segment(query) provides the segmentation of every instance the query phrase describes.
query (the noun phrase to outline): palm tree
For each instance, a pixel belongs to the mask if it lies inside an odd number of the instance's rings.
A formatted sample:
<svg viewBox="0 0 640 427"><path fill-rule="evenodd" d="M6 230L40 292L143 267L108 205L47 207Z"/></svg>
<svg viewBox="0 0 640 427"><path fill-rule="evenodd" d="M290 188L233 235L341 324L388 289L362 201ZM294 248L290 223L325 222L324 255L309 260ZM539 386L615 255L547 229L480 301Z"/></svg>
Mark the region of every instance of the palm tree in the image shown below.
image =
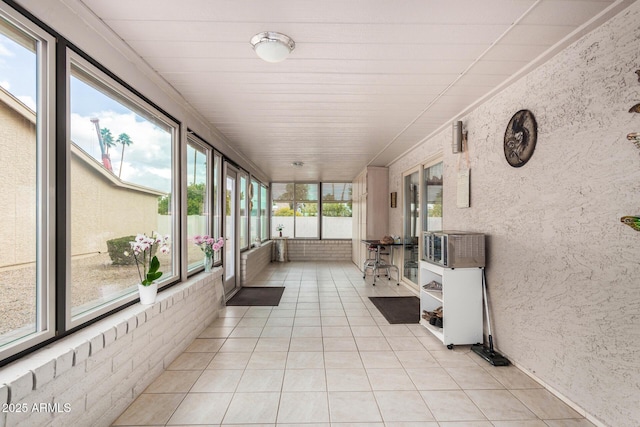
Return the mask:
<svg viewBox="0 0 640 427"><path fill-rule="evenodd" d="M111 132L108 128L101 128L100 131L102 139L105 149L105 154L109 155L109 148L115 146Z"/></svg>
<svg viewBox="0 0 640 427"><path fill-rule="evenodd" d="M116 143L118 143L122 144L121 160L119 168L119 172L118 176L120 179L122 170L124 154L125 146L129 146L134 143L133 142L129 136L125 133L121 133L118 137L116 141Z"/></svg>

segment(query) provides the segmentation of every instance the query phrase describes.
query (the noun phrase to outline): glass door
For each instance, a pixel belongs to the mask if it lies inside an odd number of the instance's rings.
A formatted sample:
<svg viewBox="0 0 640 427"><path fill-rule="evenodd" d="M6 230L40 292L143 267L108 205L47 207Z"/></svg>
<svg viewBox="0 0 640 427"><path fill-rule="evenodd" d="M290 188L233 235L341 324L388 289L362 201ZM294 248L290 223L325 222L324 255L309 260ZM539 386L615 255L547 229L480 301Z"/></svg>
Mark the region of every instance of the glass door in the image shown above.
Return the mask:
<svg viewBox="0 0 640 427"><path fill-rule="evenodd" d="M237 281L238 263L238 241L237 237L238 233L238 203L237 186L238 172L232 167L225 163L225 210L224 233L225 239L224 272L225 276L224 285L225 297L227 300L239 289L239 282Z"/></svg>
<svg viewBox="0 0 640 427"><path fill-rule="evenodd" d="M423 210L423 231L442 231L443 227L442 223L443 219L443 161L437 163L429 166L425 166L423 173Z"/></svg>
<svg viewBox="0 0 640 427"><path fill-rule="evenodd" d="M404 176L403 191L404 198L403 203L404 218L403 231L403 278L417 285L418 284L419 250L419 171L417 170Z"/></svg>

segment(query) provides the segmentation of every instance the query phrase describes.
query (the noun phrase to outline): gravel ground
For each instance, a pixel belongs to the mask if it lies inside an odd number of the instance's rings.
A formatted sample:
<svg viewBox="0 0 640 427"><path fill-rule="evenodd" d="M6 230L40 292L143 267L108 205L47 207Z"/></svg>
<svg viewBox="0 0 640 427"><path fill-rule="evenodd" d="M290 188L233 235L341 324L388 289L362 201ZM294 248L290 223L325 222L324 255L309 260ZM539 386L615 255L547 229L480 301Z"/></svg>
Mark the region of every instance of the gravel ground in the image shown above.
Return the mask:
<svg viewBox="0 0 640 427"><path fill-rule="evenodd" d="M96 301L107 301L124 293L126 289L137 290L136 286L140 280L135 266L112 266L109 254L105 253L80 259L72 260L72 275L71 297L74 313L83 311L82 306L94 306ZM0 287L2 291L0 295L0 345L10 340L9 336L1 336L17 329L34 327L36 307L35 265L21 268L5 271L0 271ZM166 275L171 273L166 269L169 264L169 255L158 255L161 265L161 269ZM191 262L198 261L202 257L196 252L197 258Z"/></svg>

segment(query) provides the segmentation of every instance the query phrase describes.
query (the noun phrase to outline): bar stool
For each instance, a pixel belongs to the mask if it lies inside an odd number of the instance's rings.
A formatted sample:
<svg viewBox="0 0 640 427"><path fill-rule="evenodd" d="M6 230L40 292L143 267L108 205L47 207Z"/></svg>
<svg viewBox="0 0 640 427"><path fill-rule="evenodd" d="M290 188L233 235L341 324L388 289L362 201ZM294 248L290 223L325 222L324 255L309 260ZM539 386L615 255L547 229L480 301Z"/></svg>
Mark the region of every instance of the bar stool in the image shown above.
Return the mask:
<svg viewBox="0 0 640 427"><path fill-rule="evenodd" d="M367 270L371 269L373 277L373 285L375 287L376 279L380 277L380 270L385 270L388 280L391 280L391 270L395 269L398 279L397 283L399 286L399 270L395 265L387 263L381 256L386 255L390 255L390 252L384 252L388 247L381 245L369 245L367 249L369 253L368 257L364 264L363 273L363 278L366 278ZM371 253L375 253L375 258L371 258Z"/></svg>
<svg viewBox="0 0 640 427"><path fill-rule="evenodd" d="M398 267L393 264L386 262L381 256L391 256L391 252L383 252L388 248L385 246L380 246L380 251L378 254L378 259L376 267L373 274L378 273L377 276L378 278L380 276L379 271L384 270L388 279L391 280L391 270L395 270L398 284L399 286L399 271ZM375 276L374 274L374 286L375 284Z"/></svg>
<svg viewBox="0 0 640 427"><path fill-rule="evenodd" d="M363 278L366 278L367 269L371 269L374 274L378 260L378 247L374 245L368 245L367 248L368 253L367 258L364 262L363 267Z"/></svg>

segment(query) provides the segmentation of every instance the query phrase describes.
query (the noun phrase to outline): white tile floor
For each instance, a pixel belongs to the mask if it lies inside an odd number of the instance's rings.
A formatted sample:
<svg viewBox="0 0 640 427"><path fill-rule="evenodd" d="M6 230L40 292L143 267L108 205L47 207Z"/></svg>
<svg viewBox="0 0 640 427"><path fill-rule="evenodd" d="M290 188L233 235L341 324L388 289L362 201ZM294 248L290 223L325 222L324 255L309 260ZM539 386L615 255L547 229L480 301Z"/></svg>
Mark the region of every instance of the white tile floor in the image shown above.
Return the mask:
<svg viewBox="0 0 640 427"><path fill-rule="evenodd" d="M272 264L254 285L287 287L278 307L230 307L181 355L164 372L115 422L113 426L212 426L405 427L413 426L520 427L582 427L593 425L514 367L493 367L463 346L449 350L419 325L390 325L370 302L368 296L411 295L405 287L379 281L375 287L364 281L358 269L351 263L305 263Z"/></svg>

